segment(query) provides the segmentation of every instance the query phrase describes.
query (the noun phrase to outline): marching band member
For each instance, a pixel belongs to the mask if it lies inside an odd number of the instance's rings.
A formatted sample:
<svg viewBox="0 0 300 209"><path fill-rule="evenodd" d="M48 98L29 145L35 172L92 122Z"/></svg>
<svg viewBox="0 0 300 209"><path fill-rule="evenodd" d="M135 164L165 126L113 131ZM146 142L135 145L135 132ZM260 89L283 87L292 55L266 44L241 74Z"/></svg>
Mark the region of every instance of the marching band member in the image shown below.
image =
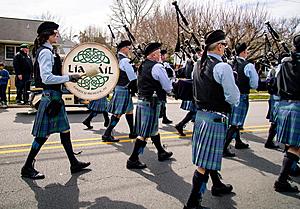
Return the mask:
<svg viewBox="0 0 300 209"><path fill-rule="evenodd" d="M124 114L130 129L129 138L136 138L136 134L134 132L133 106L132 97L130 93L130 89L136 89L136 85L137 77L132 66L128 57L129 53L132 49L131 47L132 43L128 40L125 40L120 42L117 46L119 64L120 70L120 74L119 79L115 88L113 96L108 106L108 112L112 113L109 125L105 132L102 136L102 140L105 142L117 142L120 140L115 138L110 134L119 121L121 116Z"/></svg>
<svg viewBox="0 0 300 209"><path fill-rule="evenodd" d="M104 125L106 128L109 124L109 117L107 112L107 108L108 102L107 103L107 98L106 96L97 100L93 100L89 103L87 108L91 111L88 117L82 122L88 129L92 129L94 127L92 126L91 125L91 120L95 117L96 117L98 113L102 113L105 121L104 120Z"/></svg>
<svg viewBox="0 0 300 209"><path fill-rule="evenodd" d="M233 188L231 185L226 185L221 182L218 172L221 168L223 149L227 126L227 118L226 114L230 113L231 109L231 105L238 105L240 93L235 83L232 69L229 64L222 62L222 56L226 47L225 34L222 30L216 30L210 32L205 35L205 49L201 59L197 61L193 74L193 91L197 112L194 127L192 141L192 161L197 167L194 173L192 184L192 190L184 209L191 209L202 208L201 201L206 188L206 184L210 174L213 184L211 191L213 195L229 194Z"/></svg>
<svg viewBox="0 0 300 209"><path fill-rule="evenodd" d="M293 186L287 181L291 172L292 166L299 161L300 151L300 122L299 124L300 116L300 85L299 81L300 79L300 35L296 35L293 39L293 44L295 48L295 52L292 53L291 59L287 60L282 63L279 71L277 77L277 81L278 93L280 98L277 116L277 140L281 143L286 145L286 151L285 155L283 159L282 167L278 178L275 182L274 187L276 192L299 192L297 186Z"/></svg>
<svg viewBox="0 0 300 209"><path fill-rule="evenodd" d="M172 84L170 80L167 75L166 71L163 66L160 62L160 57L161 55L160 50L161 44L156 42L154 43L149 43L144 50L144 54L146 58L139 68L138 81L138 89L139 95L137 107L136 112L136 120L135 131L138 136L134 145L133 151L131 155L127 161L127 169L142 169L147 167L145 163L140 162L139 158L139 154L142 153L146 145L146 139L150 137L156 148L158 152L158 160L163 161L169 159L173 153L165 151L161 143L160 135L158 132L158 122L161 104L164 96L165 92L170 93L172 90Z"/></svg>
<svg viewBox="0 0 300 209"><path fill-rule="evenodd" d="M236 155L227 148L232 140L232 139L235 134L235 149L245 149L249 147L249 144L243 143L240 138L240 129L243 127L248 110L249 106L249 97L250 89L257 89L258 85L258 75L255 68L253 64L246 61L247 55L248 57L248 52L246 44L242 43L235 46L236 53L238 57L237 57L233 66L235 72L237 72L237 85L240 91L240 101L238 106L233 106L231 115L230 120L230 127L227 132L225 145L224 146L224 154L223 152L224 157L233 157Z"/></svg>
<svg viewBox="0 0 300 209"><path fill-rule="evenodd" d="M35 83L37 87L43 87L43 93L35 119L32 133L35 138L25 164L22 168L21 173L22 177L34 179L42 179L46 177L34 168L34 164L35 158L43 145L47 140L50 134L56 133L60 133L60 139L69 159L71 165L70 169L72 173L78 172L90 165L90 162L81 162L77 160L74 154L70 137L70 128L64 103L62 99L61 85L67 81L76 82L80 79L80 75L76 74L70 75L61 75L61 63L54 63L61 61L58 59L54 59L52 50L53 48L53 44L57 43L58 37L58 30L59 25L53 22L45 21L37 29L38 36L35 41L35 54L36 60L34 64Z"/></svg>
<svg viewBox="0 0 300 209"><path fill-rule="evenodd" d="M175 72L167 61L168 55L167 50L161 50L161 61L166 71L168 76L171 81L174 81L176 77L175 74ZM173 122L167 118L166 111L167 96L166 92L162 101L161 108L161 113L160 117L162 117L163 118L162 123L165 124L170 124Z"/></svg>

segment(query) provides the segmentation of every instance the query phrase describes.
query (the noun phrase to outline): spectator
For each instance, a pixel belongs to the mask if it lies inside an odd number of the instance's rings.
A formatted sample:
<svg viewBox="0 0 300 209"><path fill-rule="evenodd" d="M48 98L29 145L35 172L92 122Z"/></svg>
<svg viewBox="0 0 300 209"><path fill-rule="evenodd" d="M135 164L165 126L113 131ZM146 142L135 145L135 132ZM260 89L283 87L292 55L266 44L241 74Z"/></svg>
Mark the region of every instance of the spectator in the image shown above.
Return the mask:
<svg viewBox="0 0 300 209"><path fill-rule="evenodd" d="M4 68L4 63L2 62L0 62L0 105L1 103L2 107L7 108L7 102L6 91L9 78L9 72L5 69Z"/></svg>

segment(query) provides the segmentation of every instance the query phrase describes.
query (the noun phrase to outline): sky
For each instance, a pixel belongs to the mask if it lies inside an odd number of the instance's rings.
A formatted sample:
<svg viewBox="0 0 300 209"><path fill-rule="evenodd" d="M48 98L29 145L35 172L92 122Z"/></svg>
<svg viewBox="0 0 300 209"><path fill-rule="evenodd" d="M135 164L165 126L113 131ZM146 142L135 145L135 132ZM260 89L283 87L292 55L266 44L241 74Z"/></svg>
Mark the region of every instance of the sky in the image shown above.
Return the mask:
<svg viewBox="0 0 300 209"><path fill-rule="evenodd" d="M29 19L37 19L34 17L39 17L48 12L53 15L60 18L61 23L70 28L72 27L73 31L77 34L80 30L84 30L87 26L94 25L98 27L107 28L107 24L109 24L112 0L46 0L1 0L1 9L0 16L3 17L22 18ZM259 2L264 4L273 17L290 17L298 15L299 17L300 0L260 0ZM228 5L243 5L247 4L249 7L257 5L258 0L214 0L219 3L225 3ZM161 5L171 4L172 0L160 0ZM210 0L188 0L191 1L195 1L199 2L212 1ZM184 0L177 0L178 3Z"/></svg>

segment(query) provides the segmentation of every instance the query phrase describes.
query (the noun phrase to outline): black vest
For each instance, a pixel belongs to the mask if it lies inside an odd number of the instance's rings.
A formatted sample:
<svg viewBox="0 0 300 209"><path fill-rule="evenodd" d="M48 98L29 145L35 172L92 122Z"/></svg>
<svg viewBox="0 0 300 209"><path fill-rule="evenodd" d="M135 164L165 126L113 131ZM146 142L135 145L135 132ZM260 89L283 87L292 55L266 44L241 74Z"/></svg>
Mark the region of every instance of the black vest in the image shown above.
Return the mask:
<svg viewBox="0 0 300 209"><path fill-rule="evenodd" d="M125 71L121 70L120 69L120 73L119 78L117 84L117 85L121 86L125 86L129 84L130 80L129 80ZM118 53L117 56L118 56L119 64L121 60L125 58L128 58L122 54Z"/></svg>
<svg viewBox="0 0 300 209"><path fill-rule="evenodd" d="M249 77L246 76L244 72L244 69L247 64L249 64L249 62L240 58L236 58L235 62L233 66L233 70L237 72L237 80L236 85L237 85L239 89L241 94L249 94L250 92L250 81Z"/></svg>
<svg viewBox="0 0 300 209"><path fill-rule="evenodd" d="M165 92L162 87L159 81L155 80L152 76L152 69L154 65L158 63L158 62L153 61L146 59L141 65L139 69L138 82L138 86L139 96L147 99L151 100L152 97L155 91L159 100L164 100L165 94Z"/></svg>
<svg viewBox="0 0 300 209"><path fill-rule="evenodd" d="M294 61L284 61L281 66L280 70L277 76L277 81L278 93L282 100L300 100L300 56L298 59L294 59Z"/></svg>
<svg viewBox="0 0 300 209"><path fill-rule="evenodd" d="M193 93L194 99L198 109L203 109L220 112L229 113L231 112L231 107L225 100L224 92L223 88L220 84L216 82L213 76L213 69L215 65L221 62L217 59L211 56L207 56L207 58L204 64L204 69L200 73L200 69L196 69L193 73ZM200 64L200 60L196 62L199 67Z"/></svg>
<svg viewBox="0 0 300 209"><path fill-rule="evenodd" d="M34 75L35 87L39 88L43 88L45 90L53 90L60 91L61 89L61 85L63 84L47 84L47 85L43 83L40 74L40 69L38 61L38 58L40 53L43 49L47 49L51 51L51 49L47 47L43 46L42 46L38 48L36 55L36 59L34 65ZM54 59L54 64L52 67L52 74L55 75L61 76L62 75L61 71L62 66L61 61L60 59Z"/></svg>

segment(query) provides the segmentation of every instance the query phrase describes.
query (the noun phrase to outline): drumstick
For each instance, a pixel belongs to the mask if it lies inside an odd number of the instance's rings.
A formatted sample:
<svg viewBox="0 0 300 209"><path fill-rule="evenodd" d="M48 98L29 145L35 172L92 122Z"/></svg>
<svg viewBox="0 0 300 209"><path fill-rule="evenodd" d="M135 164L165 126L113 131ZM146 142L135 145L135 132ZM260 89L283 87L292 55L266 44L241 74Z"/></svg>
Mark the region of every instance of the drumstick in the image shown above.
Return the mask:
<svg viewBox="0 0 300 209"><path fill-rule="evenodd" d="M91 77L96 75L100 73L100 70L98 68L94 67L95 68L89 68L85 73L81 74L81 77L86 76Z"/></svg>

